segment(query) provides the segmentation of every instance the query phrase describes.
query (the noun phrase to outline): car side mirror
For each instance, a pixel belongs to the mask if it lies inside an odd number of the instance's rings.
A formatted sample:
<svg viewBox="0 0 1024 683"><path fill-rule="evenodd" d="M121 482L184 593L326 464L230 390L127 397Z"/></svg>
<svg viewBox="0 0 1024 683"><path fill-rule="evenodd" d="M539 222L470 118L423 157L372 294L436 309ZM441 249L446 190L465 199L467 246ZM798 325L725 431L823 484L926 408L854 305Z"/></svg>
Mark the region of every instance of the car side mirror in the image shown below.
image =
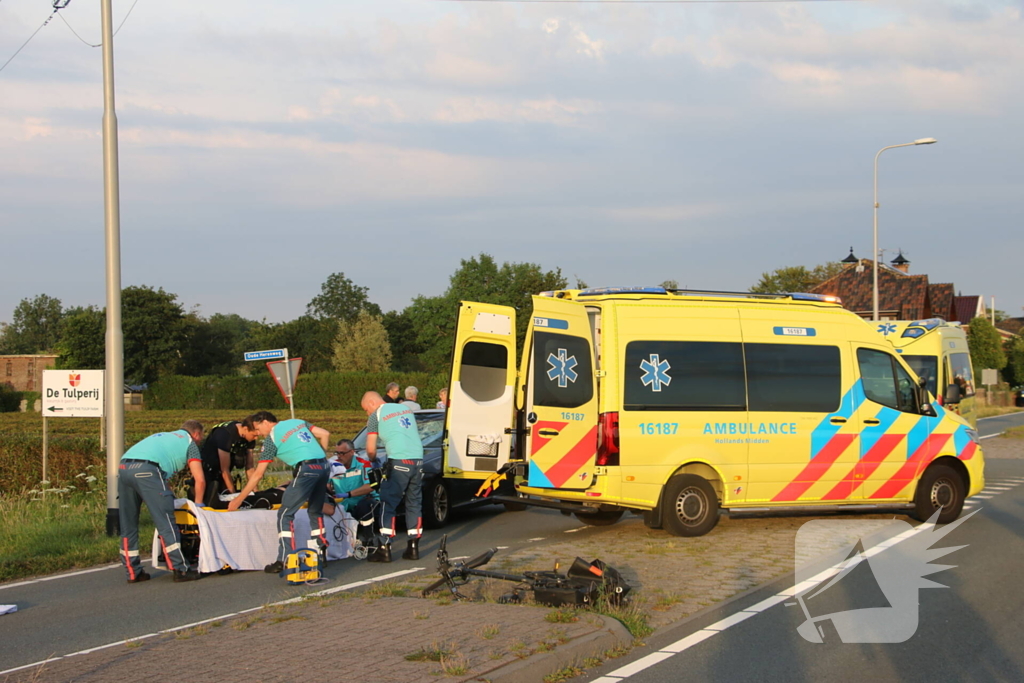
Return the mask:
<svg viewBox="0 0 1024 683"><path fill-rule="evenodd" d="M959 385L952 383L947 386L944 397L944 405L955 405L961 402L961 393Z"/></svg>

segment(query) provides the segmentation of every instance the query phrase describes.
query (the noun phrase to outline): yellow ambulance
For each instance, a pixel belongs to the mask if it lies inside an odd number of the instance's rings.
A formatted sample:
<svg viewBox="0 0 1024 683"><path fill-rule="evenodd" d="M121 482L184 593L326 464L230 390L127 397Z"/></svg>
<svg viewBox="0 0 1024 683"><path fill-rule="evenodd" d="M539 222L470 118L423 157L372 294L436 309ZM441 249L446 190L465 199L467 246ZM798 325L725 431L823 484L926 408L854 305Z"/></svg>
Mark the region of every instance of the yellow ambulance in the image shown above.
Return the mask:
<svg viewBox="0 0 1024 683"><path fill-rule="evenodd" d="M463 301L459 313L447 412L444 478L483 482L482 488L513 489L517 501L571 511L589 525L613 524L627 511L643 514L646 525L684 536L704 535L716 525L720 511L904 507L921 520L938 510L943 524L959 517L965 498L984 488L983 456L975 430L928 395L907 365L867 322L841 307L834 298L807 294L773 295L680 291L656 287L562 290L535 296L521 361L516 365L516 322L513 308Z"/></svg>
<svg viewBox="0 0 1024 683"><path fill-rule="evenodd" d="M888 340L905 361L926 384L926 389L948 409L964 417L972 427L976 427L977 419L974 380L966 333L958 322L946 322L941 317L914 321L883 321L871 323L876 327L876 331Z"/></svg>

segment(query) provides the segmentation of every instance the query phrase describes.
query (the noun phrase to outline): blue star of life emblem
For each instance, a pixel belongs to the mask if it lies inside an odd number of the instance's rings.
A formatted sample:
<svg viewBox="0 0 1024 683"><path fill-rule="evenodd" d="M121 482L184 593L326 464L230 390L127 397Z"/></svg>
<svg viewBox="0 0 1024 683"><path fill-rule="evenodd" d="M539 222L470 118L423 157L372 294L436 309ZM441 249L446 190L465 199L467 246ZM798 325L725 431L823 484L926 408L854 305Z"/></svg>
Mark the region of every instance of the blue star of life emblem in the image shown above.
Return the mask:
<svg viewBox="0 0 1024 683"><path fill-rule="evenodd" d="M299 431L297 434L298 439L304 443L310 443L313 439L312 435L308 432L304 431Z"/></svg>
<svg viewBox="0 0 1024 683"><path fill-rule="evenodd" d="M401 425L405 428L407 428L411 427L411 421L409 417L407 416L402 416L399 421Z"/></svg>
<svg viewBox="0 0 1024 683"><path fill-rule="evenodd" d="M662 385L667 386L671 384L671 377L666 373L671 367L667 360L660 360L659 354L651 354L649 360L643 360L640 364L640 368L644 373L641 379L644 386L650 385L654 392L661 392Z"/></svg>
<svg viewBox="0 0 1024 683"><path fill-rule="evenodd" d="M877 331L885 336L896 332L896 325L891 323L884 323L879 325Z"/></svg>
<svg viewBox="0 0 1024 683"><path fill-rule="evenodd" d="M567 356L567 349L557 349L557 355L553 353L548 355L547 363L552 367L546 372L551 381L557 380L559 388L566 388L569 382L575 382L578 376L577 372L574 369L577 364L575 356Z"/></svg>

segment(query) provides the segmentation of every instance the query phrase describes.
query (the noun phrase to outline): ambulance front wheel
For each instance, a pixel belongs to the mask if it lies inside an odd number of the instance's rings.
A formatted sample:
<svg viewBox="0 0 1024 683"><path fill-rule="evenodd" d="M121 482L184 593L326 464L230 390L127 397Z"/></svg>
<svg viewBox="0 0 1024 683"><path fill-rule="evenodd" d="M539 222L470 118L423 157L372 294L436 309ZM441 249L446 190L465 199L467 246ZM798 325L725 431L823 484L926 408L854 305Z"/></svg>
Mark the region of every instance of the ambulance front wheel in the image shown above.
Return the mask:
<svg viewBox="0 0 1024 683"><path fill-rule="evenodd" d="M700 476L685 473L672 478L669 482L664 494L662 505L663 523L669 532L678 536L701 536L711 531L719 520L719 506L717 494L709 482Z"/></svg>
<svg viewBox="0 0 1024 683"><path fill-rule="evenodd" d="M961 475L952 468L945 465L933 465L926 470L919 483L914 503L915 507L913 518L923 522L928 521L935 512L941 510L937 520L938 524L947 524L958 518L965 502L965 484Z"/></svg>

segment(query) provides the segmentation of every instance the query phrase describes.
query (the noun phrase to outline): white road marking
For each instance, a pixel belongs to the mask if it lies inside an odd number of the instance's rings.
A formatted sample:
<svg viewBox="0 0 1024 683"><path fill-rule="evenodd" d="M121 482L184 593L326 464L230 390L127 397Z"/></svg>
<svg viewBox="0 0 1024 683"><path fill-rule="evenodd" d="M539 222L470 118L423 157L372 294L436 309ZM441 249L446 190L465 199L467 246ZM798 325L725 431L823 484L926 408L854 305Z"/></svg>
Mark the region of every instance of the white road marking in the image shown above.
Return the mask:
<svg viewBox="0 0 1024 683"><path fill-rule="evenodd" d="M543 537L539 537L537 538L532 538L528 539L527 538L528 542L533 542L545 540L545 538Z"/></svg>
<svg viewBox="0 0 1024 683"><path fill-rule="evenodd" d="M73 572L49 576L7 584L0 585L0 590L54 580L76 576L110 569L124 566L119 563L111 564Z"/></svg>
<svg viewBox="0 0 1024 683"><path fill-rule="evenodd" d="M214 617L140 636L134 637L76 652L1 671L0 676L39 666L70 657L86 654L132 642L137 642L160 635L171 633L213 622L223 620L261 610L265 608L296 603L311 598L320 597L394 578L423 570L425 568L419 567L399 571L365 580L355 582L332 588L306 594L290 599Z"/></svg>
<svg viewBox="0 0 1024 683"><path fill-rule="evenodd" d="M989 439L995 437L1000 436L1005 432L999 432L999 433L983 436L978 436L979 440Z"/></svg>
<svg viewBox="0 0 1024 683"><path fill-rule="evenodd" d="M585 528L587 528L583 526L575 528L566 530L565 529L564 533L575 533Z"/></svg>
<svg viewBox="0 0 1024 683"><path fill-rule="evenodd" d="M971 498L977 499L981 499L986 500L990 499L994 497L993 495L986 495L978 494L974 496Z"/></svg>
<svg viewBox="0 0 1024 683"><path fill-rule="evenodd" d="M591 683L617 683L694 646L794 596L819 584L844 569L848 565L845 560L823 571L752 606L728 616L711 625L693 633L638 660L606 674ZM933 529L934 525L925 523L901 533L865 550L862 555L870 557L918 533Z"/></svg>

